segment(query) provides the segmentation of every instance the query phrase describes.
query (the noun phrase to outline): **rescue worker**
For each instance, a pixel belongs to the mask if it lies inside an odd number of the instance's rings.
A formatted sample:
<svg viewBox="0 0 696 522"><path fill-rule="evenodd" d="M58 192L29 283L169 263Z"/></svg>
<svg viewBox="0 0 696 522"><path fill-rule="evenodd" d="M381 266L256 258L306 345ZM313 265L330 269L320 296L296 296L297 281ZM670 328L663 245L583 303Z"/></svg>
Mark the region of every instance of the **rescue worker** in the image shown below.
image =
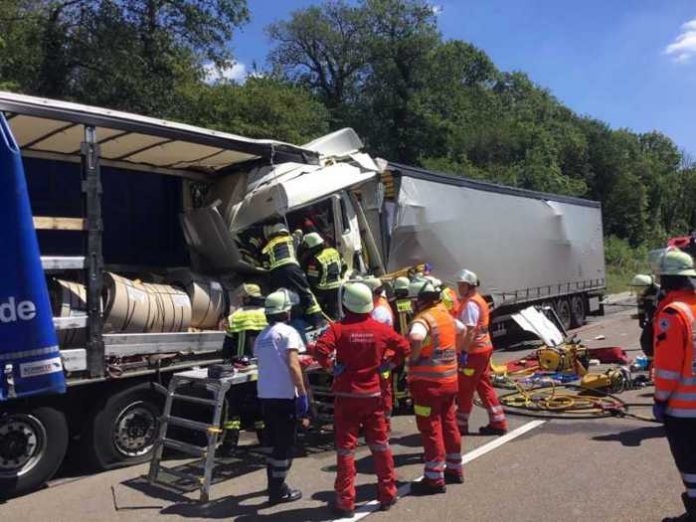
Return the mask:
<svg viewBox="0 0 696 522"><path fill-rule="evenodd" d="M265 300L258 285L254 284L243 284L242 289L242 306L229 315L226 322L226 334L223 345L223 359L234 361L252 354L255 337L267 326L267 321L264 308ZM238 445L241 428L241 419L244 403L247 399L247 395L236 392L227 394L228 404L227 420L222 424L225 432L220 449L221 456L228 456L232 454ZM265 425L262 419L254 418L254 428L259 435L259 439L263 441Z"/></svg>
<svg viewBox="0 0 696 522"><path fill-rule="evenodd" d="M309 402L297 353L305 351L305 347L297 331L288 324L292 305L287 291L278 291L269 294L265 301L265 311L269 324L258 336L254 345L254 353L258 363L258 392L271 449L267 462L268 493L270 505L298 500L303 497L301 492L286 485L286 478L291 466L291 452L295 443L298 418L305 418L309 411Z"/></svg>
<svg viewBox="0 0 696 522"><path fill-rule="evenodd" d="M347 269L346 264L337 250L325 244L324 240L317 232L312 232L304 236L303 243L306 253L302 267L306 274L312 289L323 311L336 320L339 316L338 294L341 283Z"/></svg>
<svg viewBox="0 0 696 522"><path fill-rule="evenodd" d="M293 238L284 223L277 223L273 225L267 225L264 229L267 242L262 251L262 259L265 265L270 271L271 286L275 290L282 288L294 291L298 295L306 317L313 326L318 327L323 323L320 307L311 291L305 274L301 269L296 256Z"/></svg>
<svg viewBox="0 0 696 522"><path fill-rule="evenodd" d="M417 280L411 283L412 295L416 296L416 316L411 325L409 336L411 350L408 379L413 400L417 426L421 434L424 451L425 470L423 480L411 484L411 491L416 494L433 494L446 492L446 483L463 483L461 448L461 437L456 420L457 372L457 337L465 329L449 313L441 301L440 293L428 280Z"/></svg>
<svg viewBox="0 0 696 522"><path fill-rule="evenodd" d="M508 428L505 414L490 380L490 362L493 350L493 346L489 331L490 312L487 302L476 290L480 283L477 274L464 268L458 275L458 289L461 300L459 319L467 330L462 343L462 350L464 354L460 357L458 407L457 417L459 428L462 434L468 434L468 421L473 405L474 391L478 394L489 415L489 425L479 428L479 433L485 435L501 435L506 433Z"/></svg>
<svg viewBox="0 0 696 522"><path fill-rule="evenodd" d="M390 304L384 295L384 284L382 280L373 276L369 276L363 282L371 290L373 297L373 309L370 315L373 319L394 329L394 315ZM394 405L393 372L396 365L392 365L386 364L380 375L382 394L384 400L385 416L387 424L388 433L391 433L391 418ZM385 359L390 359L392 354L388 351L385 355Z"/></svg>
<svg viewBox="0 0 696 522"><path fill-rule="evenodd" d="M410 280L406 277L402 276L397 278L393 283L394 297L391 303L392 307L392 311L398 319L396 323L398 333L404 335L408 335L408 327L413 317L414 312L412 300L409 293ZM392 409L407 404L410 398L407 381L407 367L405 365L392 370L392 388L393 394Z"/></svg>
<svg viewBox="0 0 696 522"><path fill-rule="evenodd" d="M361 427L373 457L375 469L378 479L378 497L381 510L386 511L396 502L396 492L394 464L388 438L380 387L380 370L384 368L386 351L391 349L393 356L390 362L398 365L408 353L408 342L390 328L369 317L373 307L372 291L362 283L350 283L344 289L343 296L344 318L339 322L331 323L327 330L318 340L315 347L315 357L323 367L331 370L334 376L332 390L335 397L334 415L337 456L337 474L335 482L336 499L331 511L338 516L353 516L355 501L354 479L356 474L354 455ZM330 358L333 353L335 357L333 364Z"/></svg>
<svg viewBox="0 0 696 522"><path fill-rule="evenodd" d="M384 284L382 280L374 276L370 276L363 281L370 289L373 295L373 309L371 313L371 317L376 320L393 328L394 326L394 315L390 305L384 294Z"/></svg>
<svg viewBox="0 0 696 522"><path fill-rule="evenodd" d="M694 330L696 317L696 293L693 279L696 275L693 259L687 254L675 249L665 253L660 263L659 272L661 288L666 292L666 299L670 302L661 308L656 317L654 347L655 391L653 412L656 420L664 422L665 430L672 454L686 489L681 497L687 512L680 517L663 519L667 521L687 521L696 522L696 450L694 444L696 440L696 339Z"/></svg>
<svg viewBox="0 0 696 522"><path fill-rule="evenodd" d="M403 276L398 278L393 282L394 298L392 304L392 313L398 317L397 325L399 333L406 336L408 329L408 325L412 318L413 312L413 307L412 300L409 293L409 288L410 282L408 278Z"/></svg>

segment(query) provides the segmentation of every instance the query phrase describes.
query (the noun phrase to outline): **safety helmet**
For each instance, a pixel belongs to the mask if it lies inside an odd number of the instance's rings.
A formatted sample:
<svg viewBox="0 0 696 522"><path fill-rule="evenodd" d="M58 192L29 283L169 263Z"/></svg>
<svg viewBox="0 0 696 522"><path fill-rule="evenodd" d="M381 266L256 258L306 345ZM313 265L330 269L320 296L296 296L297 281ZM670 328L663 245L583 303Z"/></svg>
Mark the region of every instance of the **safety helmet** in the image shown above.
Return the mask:
<svg viewBox="0 0 696 522"><path fill-rule="evenodd" d="M432 282L426 279L416 279L409 284L409 292L410 296L420 299L437 299L440 295L440 291L434 286Z"/></svg>
<svg viewBox="0 0 696 522"><path fill-rule="evenodd" d="M410 282L408 278L403 276L395 279L393 286L394 291L404 291L404 290L408 291Z"/></svg>
<svg viewBox="0 0 696 522"><path fill-rule="evenodd" d="M276 315L288 312L290 311L293 305L290 298L289 292L282 289L271 293L267 296L264 305L266 315Z"/></svg>
<svg viewBox="0 0 696 522"><path fill-rule="evenodd" d="M474 272L467 269L462 269L457 276L457 283L464 283L468 284L472 286L479 286L479 281L478 277Z"/></svg>
<svg viewBox="0 0 696 522"><path fill-rule="evenodd" d="M630 286L642 288L643 287L648 287L653 284L653 280L652 276L643 274L638 274L631 280Z"/></svg>
<svg viewBox="0 0 696 522"><path fill-rule="evenodd" d="M434 276L426 275L424 279L432 283L432 284L436 289L441 287L442 285L442 281Z"/></svg>
<svg viewBox="0 0 696 522"><path fill-rule="evenodd" d="M662 276L681 276L696 277L696 270L694 270L694 261L690 255L678 249L667 250L660 261L658 274Z"/></svg>
<svg viewBox="0 0 696 522"><path fill-rule="evenodd" d="M279 234L289 234L289 230L285 224L281 222L270 225L264 226L264 234L267 239Z"/></svg>
<svg viewBox="0 0 696 522"><path fill-rule="evenodd" d="M256 284L246 283L242 286L244 296L249 297L254 297L258 298L262 297L260 286Z"/></svg>
<svg viewBox="0 0 696 522"><path fill-rule="evenodd" d="M305 235L303 241L304 244L309 248L313 248L322 245L324 242L323 238L319 234L315 232L310 233Z"/></svg>
<svg viewBox="0 0 696 522"><path fill-rule="evenodd" d="M363 282L372 292L376 292L384 286L384 283L378 277L371 276L364 279Z"/></svg>
<svg viewBox="0 0 696 522"><path fill-rule="evenodd" d="M361 283L350 283L344 287L342 302L346 309L354 313L363 314L370 313L373 309L373 295L371 290L366 284L359 282Z"/></svg>

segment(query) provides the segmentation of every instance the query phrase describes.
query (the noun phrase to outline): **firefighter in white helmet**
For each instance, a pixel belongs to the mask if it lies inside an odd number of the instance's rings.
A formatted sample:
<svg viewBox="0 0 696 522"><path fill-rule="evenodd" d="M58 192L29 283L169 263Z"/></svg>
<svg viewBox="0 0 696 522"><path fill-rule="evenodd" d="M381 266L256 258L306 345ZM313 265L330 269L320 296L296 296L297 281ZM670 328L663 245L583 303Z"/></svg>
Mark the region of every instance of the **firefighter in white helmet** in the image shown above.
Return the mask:
<svg viewBox="0 0 696 522"><path fill-rule="evenodd" d="M467 329L461 348L459 359L459 386L457 419L460 431L464 434L468 433L468 421L473 405L473 396L476 391L489 415L489 424L479 429L480 434L501 435L507 432L507 423L503 408L490 381L490 360L492 356L493 346L489 331L490 313L488 304L478 292L479 280L475 273L464 268L457 276L458 288L461 300L459 319Z"/></svg>
<svg viewBox="0 0 696 522"><path fill-rule="evenodd" d="M321 308L311 290L305 274L300 267L296 254L294 241L285 224L279 223L264 226L264 232L267 242L262 251L262 260L264 265L270 272L270 280L272 289L286 288L297 293L305 315L308 321L315 326L320 326L323 321L321 313Z"/></svg>
<svg viewBox="0 0 696 522"><path fill-rule="evenodd" d="M323 311L327 313L330 317L336 319L339 315L338 295L342 280L348 267L339 252L334 248L326 244L321 235L314 231L305 235L302 242L305 253L302 260L302 268L305 272L312 289Z"/></svg>

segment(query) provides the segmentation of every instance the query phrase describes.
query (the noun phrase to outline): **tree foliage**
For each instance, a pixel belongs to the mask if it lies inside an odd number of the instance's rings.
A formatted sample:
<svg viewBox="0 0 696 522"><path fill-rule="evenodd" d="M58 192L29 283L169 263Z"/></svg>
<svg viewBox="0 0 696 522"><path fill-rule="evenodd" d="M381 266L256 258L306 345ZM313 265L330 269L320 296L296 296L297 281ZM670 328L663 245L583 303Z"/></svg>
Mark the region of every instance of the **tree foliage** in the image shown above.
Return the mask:
<svg viewBox="0 0 696 522"><path fill-rule="evenodd" d="M0 5L0 88L166 117L254 137L269 137L300 144L342 126L353 126L363 138L370 153L395 161L535 190L592 198L602 202L605 233L633 245L696 229L696 165L668 137L658 132L639 133L611 128L603 122L574 113L520 71L500 71L485 52L464 41L443 39L432 4L425 0L331 0L299 10L266 28L273 45L268 57L268 69L244 82L206 83L205 70L212 64L223 67L231 63L230 41L249 16L246 0L1 0Z"/></svg>

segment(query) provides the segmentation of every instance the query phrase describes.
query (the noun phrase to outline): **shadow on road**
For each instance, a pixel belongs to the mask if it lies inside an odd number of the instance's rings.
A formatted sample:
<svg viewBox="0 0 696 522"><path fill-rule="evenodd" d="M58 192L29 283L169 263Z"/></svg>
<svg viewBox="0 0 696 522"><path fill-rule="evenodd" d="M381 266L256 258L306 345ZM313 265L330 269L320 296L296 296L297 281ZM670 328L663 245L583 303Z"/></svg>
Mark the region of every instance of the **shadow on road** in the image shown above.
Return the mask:
<svg viewBox="0 0 696 522"><path fill-rule="evenodd" d="M596 436L591 440L600 441L619 441L623 446L632 447L636 447L640 446L643 440L664 437L664 430L662 426L654 426L650 427L645 427L629 430L607 435Z"/></svg>

